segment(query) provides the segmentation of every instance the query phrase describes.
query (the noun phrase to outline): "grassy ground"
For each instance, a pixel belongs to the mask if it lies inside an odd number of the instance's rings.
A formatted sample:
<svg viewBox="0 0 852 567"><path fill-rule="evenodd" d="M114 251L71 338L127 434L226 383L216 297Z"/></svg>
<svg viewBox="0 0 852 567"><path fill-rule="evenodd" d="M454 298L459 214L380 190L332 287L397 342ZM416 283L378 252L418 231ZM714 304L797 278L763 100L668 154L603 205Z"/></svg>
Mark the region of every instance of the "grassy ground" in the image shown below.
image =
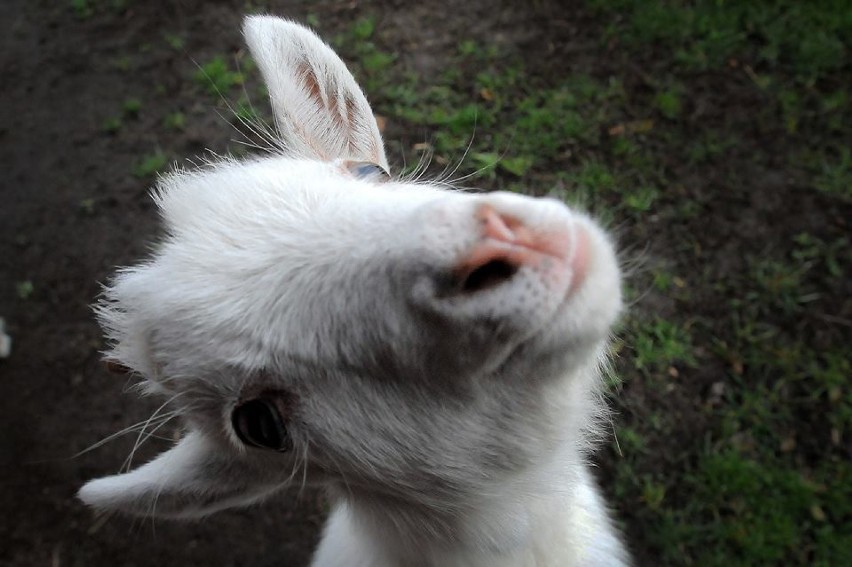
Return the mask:
<svg viewBox="0 0 852 567"><path fill-rule="evenodd" d="M390 156L414 176L428 163L428 176L443 174L463 185L555 196L590 210L611 227L623 252L629 309L613 348L615 372L611 384L616 440L599 455L602 480L641 564L655 565L852 565L852 396L849 349L852 309L849 284L852 171L849 40L852 36L852 8L845 0L756 0L750 3L719 0L587 0L581 10L587 30L583 65L529 57L502 41L460 36L456 46L428 80L404 59L377 24L380 15L359 17L343 32L332 34L333 43L349 61L387 129ZM194 77L198 97L216 105L228 99L233 114L244 120L256 119L264 97L251 60L242 52L201 59ZM117 137L146 110L144 100L128 97L101 126L104 132ZM175 157L157 146L135 164L131 175L148 181ZM122 4L75 0L70 4L82 22L96 10L122 9ZM162 136L187 128L182 110L162 116ZM177 52L184 48L184 37L166 33L162 40ZM33 283L21 280L16 292L23 301L33 293ZM307 20L328 38L331 30L319 15ZM116 56L116 69L135 66L135 61ZM85 213L96 205L89 200L79 203Z"/></svg>

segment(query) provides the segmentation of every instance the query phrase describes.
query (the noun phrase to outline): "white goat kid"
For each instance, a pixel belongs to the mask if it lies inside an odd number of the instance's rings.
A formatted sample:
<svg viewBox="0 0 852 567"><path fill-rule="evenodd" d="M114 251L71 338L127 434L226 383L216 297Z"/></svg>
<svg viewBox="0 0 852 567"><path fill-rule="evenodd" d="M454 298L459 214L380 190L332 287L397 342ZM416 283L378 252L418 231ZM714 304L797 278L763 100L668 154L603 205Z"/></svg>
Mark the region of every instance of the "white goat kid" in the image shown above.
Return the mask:
<svg viewBox="0 0 852 567"><path fill-rule="evenodd" d="M156 195L168 235L150 260L119 272L97 309L112 346L108 359L140 373L150 391L167 395L186 422L187 433L171 450L134 471L91 481L80 490L82 500L98 509L187 519L255 502L291 485L305 483L327 487L334 508L313 563L317 566L623 566L628 560L588 470L587 459L604 409L600 397L600 370L609 331L621 308L619 271L610 241L593 221L553 200L498 193L468 194L439 185L390 179L380 134L364 95L337 55L308 29L274 17L248 17L243 31L267 84L285 155L240 162L229 160L196 171L173 173L160 181Z"/></svg>

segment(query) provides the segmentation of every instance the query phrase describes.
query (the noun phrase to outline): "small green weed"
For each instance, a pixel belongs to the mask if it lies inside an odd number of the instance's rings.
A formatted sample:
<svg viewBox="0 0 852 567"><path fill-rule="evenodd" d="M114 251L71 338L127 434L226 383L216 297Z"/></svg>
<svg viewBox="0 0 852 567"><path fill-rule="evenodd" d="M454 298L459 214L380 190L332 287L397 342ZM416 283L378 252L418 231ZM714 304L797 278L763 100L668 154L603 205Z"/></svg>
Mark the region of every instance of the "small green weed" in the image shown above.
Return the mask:
<svg viewBox="0 0 852 567"><path fill-rule="evenodd" d="M471 39L460 41L458 46L458 50L459 54L463 57L469 57L473 56L479 52L480 47L478 43Z"/></svg>
<svg viewBox="0 0 852 567"><path fill-rule="evenodd" d="M534 164L535 158L528 155L520 155L522 156L509 157L505 157L498 162L499 167L507 172L519 177L522 176L529 171Z"/></svg>
<svg viewBox="0 0 852 567"><path fill-rule="evenodd" d="M654 100L656 108L665 117L671 120L677 119L682 114L682 89L677 87L670 87L657 93Z"/></svg>
<svg viewBox="0 0 852 567"><path fill-rule="evenodd" d="M361 61L363 68L367 74L372 74L374 75L389 69L395 60L395 56L393 54L375 50L366 51L362 56Z"/></svg>
<svg viewBox="0 0 852 567"><path fill-rule="evenodd" d="M838 155L832 160L825 160L822 164L819 172L814 180L814 186L821 192L827 195L841 198L852 201L852 150L848 147L841 147Z"/></svg>
<svg viewBox="0 0 852 567"><path fill-rule="evenodd" d="M840 238L832 242L827 242L809 233L800 233L793 237L795 247L791 254L792 259L800 265L806 265L810 266L816 264L819 269L824 270L827 275L832 278L841 278L844 273L844 265L849 264L852 260L848 238Z"/></svg>
<svg viewBox="0 0 852 567"><path fill-rule="evenodd" d="M20 299L25 300L29 299L32 295L35 289L33 283L29 280L24 280L26 281L21 281L16 284L16 291L17 295Z"/></svg>
<svg viewBox="0 0 852 567"><path fill-rule="evenodd" d="M319 29L321 26L321 21L319 16L315 13L310 13L306 16L305 20L308 26L315 29Z"/></svg>
<svg viewBox="0 0 852 567"><path fill-rule="evenodd" d="M250 123L255 123L259 117L257 112L251 103L245 97L241 97L237 103L234 112L240 120Z"/></svg>
<svg viewBox="0 0 852 567"><path fill-rule="evenodd" d="M93 15L94 11L91 5L88 0L70 0L71 7L75 13L78 18L84 19L88 18Z"/></svg>
<svg viewBox="0 0 852 567"><path fill-rule="evenodd" d="M690 164L695 165L704 164L724 155L737 144L730 133L723 133L713 130L709 130L704 132L688 145L687 152L687 158Z"/></svg>
<svg viewBox="0 0 852 567"><path fill-rule="evenodd" d="M133 58L128 55L123 55L115 58L112 62L112 66L116 69L123 72L129 71L133 65Z"/></svg>
<svg viewBox="0 0 852 567"><path fill-rule="evenodd" d="M594 194L600 195L615 189L617 182L617 177L607 165L599 161L587 161L582 164L577 172L571 175L575 182L582 190L586 190Z"/></svg>
<svg viewBox="0 0 852 567"><path fill-rule="evenodd" d="M168 128L174 130L183 130L185 126L186 120L185 115L181 112L173 112L164 117L164 125Z"/></svg>
<svg viewBox="0 0 852 567"><path fill-rule="evenodd" d="M121 117L112 117L105 120L102 126L103 130L108 133L113 134L119 131L123 124Z"/></svg>
<svg viewBox="0 0 852 567"><path fill-rule="evenodd" d="M379 94L392 85L390 70L396 58L393 53L381 50L374 41L375 19L371 17L358 19L351 28L348 33L337 37L335 42L343 51L356 57L358 64L354 70L361 85L371 94Z"/></svg>
<svg viewBox="0 0 852 567"><path fill-rule="evenodd" d="M356 40L363 41L371 38L375 29L375 22L374 18L368 17L366 18L362 18L356 21L352 28L352 35Z"/></svg>
<svg viewBox="0 0 852 567"><path fill-rule="evenodd" d="M627 455L636 455L645 451L647 443L641 432L636 429L624 426L616 432L615 437L616 443L623 453Z"/></svg>
<svg viewBox="0 0 852 567"><path fill-rule="evenodd" d="M218 97L226 94L232 87L243 84L244 78L242 73L231 70L228 64L223 56L216 56L205 64L201 66L195 74L195 79L198 84L206 88L209 93Z"/></svg>
<svg viewBox="0 0 852 567"><path fill-rule="evenodd" d="M649 321L636 324L633 328L631 333L634 352L634 358L633 362L636 369L649 373L657 372L675 364L684 364L692 366L696 363L694 354L691 335L685 327L674 322L659 318L654 318Z"/></svg>
<svg viewBox="0 0 852 567"><path fill-rule="evenodd" d="M95 208L96 202L94 198L87 198L81 200L79 204L80 209L85 215L92 216L95 212Z"/></svg>
<svg viewBox="0 0 852 567"><path fill-rule="evenodd" d="M808 291L807 287L803 284L805 276L811 267L810 263L797 263L770 258L764 258L752 257L750 263L750 277L757 288L747 292L746 297L758 304L780 308L784 313L792 313L798 311L806 304L817 299L818 295Z"/></svg>
<svg viewBox="0 0 852 567"><path fill-rule="evenodd" d="M649 211L653 206L660 193L658 189L654 187L647 186L638 188L623 195L623 202L626 207L634 211L642 213Z"/></svg>
<svg viewBox="0 0 852 567"><path fill-rule="evenodd" d="M679 279L675 275L668 271L660 269L654 271L652 278L652 285L657 291L664 292L671 290L677 283Z"/></svg>
<svg viewBox="0 0 852 567"><path fill-rule="evenodd" d="M175 33L167 33L169 32L163 34L163 37L167 44L173 49L177 51L183 50L185 46L185 39L182 35Z"/></svg>
<svg viewBox="0 0 852 567"><path fill-rule="evenodd" d="M137 117L142 107L142 104L140 100L136 98L129 98L124 101L122 105L122 110L124 115L128 117Z"/></svg>
<svg viewBox="0 0 852 567"><path fill-rule="evenodd" d="M661 507L665 498L666 493L666 489L665 485L657 481L650 475L645 475L642 479L642 495L641 499L650 510L659 510Z"/></svg>
<svg viewBox="0 0 852 567"><path fill-rule="evenodd" d="M137 178L144 179L150 178L166 168L169 162L168 157L161 151L159 150L143 158L135 167L132 174Z"/></svg>

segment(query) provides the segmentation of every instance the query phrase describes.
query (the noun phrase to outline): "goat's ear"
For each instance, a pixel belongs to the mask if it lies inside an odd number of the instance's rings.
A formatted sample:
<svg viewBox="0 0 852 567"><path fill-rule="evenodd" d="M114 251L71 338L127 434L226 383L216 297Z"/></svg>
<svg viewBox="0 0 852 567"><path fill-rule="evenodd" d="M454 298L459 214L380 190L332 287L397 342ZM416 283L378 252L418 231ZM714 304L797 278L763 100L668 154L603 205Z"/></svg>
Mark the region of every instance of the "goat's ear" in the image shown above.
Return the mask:
<svg viewBox="0 0 852 567"><path fill-rule="evenodd" d="M141 516L184 518L200 517L230 507L247 505L262 499L283 485L256 473L232 451L224 450L198 432L191 432L174 447L150 462L131 472L93 480L83 486L78 495L83 502L101 511L116 511Z"/></svg>
<svg viewBox="0 0 852 567"><path fill-rule="evenodd" d="M251 16L245 19L244 32L250 50L260 68L267 86L277 126L285 144L297 153L326 161L344 158L375 163L389 170L379 129L366 98L353 77L337 54L310 30L295 23L271 16Z"/></svg>

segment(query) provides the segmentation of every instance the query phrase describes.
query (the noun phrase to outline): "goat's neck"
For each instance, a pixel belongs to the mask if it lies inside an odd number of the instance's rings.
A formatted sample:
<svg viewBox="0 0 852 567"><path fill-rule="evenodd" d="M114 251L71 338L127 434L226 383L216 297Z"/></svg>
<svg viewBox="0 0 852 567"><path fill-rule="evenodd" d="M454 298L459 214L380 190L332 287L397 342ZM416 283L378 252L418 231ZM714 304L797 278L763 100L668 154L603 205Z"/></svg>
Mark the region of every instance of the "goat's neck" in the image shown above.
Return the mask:
<svg viewBox="0 0 852 567"><path fill-rule="evenodd" d="M487 558L526 557L535 552L533 548L548 547L540 539L555 531L553 527L567 522L566 509L575 498L575 492L586 480L580 455L574 449L562 448L542 462L502 479L483 483L476 495L469 495L453 502L424 504L418 501L386 496L369 491L348 490L336 493L341 506L347 507L353 526L376 545L397 565L441 564L442 558L463 556L471 559L471 564L489 564ZM542 525L551 528L542 532Z"/></svg>

